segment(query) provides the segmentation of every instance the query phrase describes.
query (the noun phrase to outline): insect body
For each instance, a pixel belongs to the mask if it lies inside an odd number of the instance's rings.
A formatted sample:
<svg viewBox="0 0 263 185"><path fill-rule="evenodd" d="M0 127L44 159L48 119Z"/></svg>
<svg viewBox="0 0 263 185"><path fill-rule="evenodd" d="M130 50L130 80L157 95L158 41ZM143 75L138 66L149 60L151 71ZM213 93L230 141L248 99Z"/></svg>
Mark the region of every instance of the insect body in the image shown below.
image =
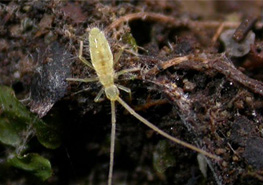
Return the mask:
<svg viewBox="0 0 263 185"><path fill-rule="evenodd" d="M102 93L105 92L106 96L111 102L112 127L111 132L110 162L108 181L108 185L112 185L112 178L113 168L114 154L115 136L116 124L115 101L119 102L127 111L143 123L158 133L172 141L179 144L198 152L207 156L214 159L219 160L219 158L205 151L185 142L171 136L160 129L141 116L137 113L126 103L120 98L119 93L119 89L123 90L130 93L130 89L114 83L114 79L119 75L123 74L127 72L138 71L138 68L127 69L116 73L113 68L114 64L113 56L108 42L105 37L104 33L95 27L91 29L89 35L90 53L92 65L82 57L83 41L80 42L80 46L79 59L85 64L90 67L95 69L98 77L92 78L81 79L75 78L68 78L67 80L71 81L90 82L95 81L99 81L103 86L101 90L96 97L94 101L98 101Z"/></svg>
<svg viewBox="0 0 263 185"><path fill-rule="evenodd" d="M93 28L90 32L89 36L90 52L90 53L92 64L99 78L101 84L105 87L110 86L114 84L114 77L113 60L113 56L111 52L110 47L103 33L97 28Z"/></svg>
<svg viewBox="0 0 263 185"><path fill-rule="evenodd" d="M113 64L113 57L109 44L104 35L98 28L93 28L90 32L89 36L90 52L90 53L92 64L99 78L100 83L103 85L107 98L111 101L116 101L119 96L119 91L117 87L114 83L115 71L114 73Z"/></svg>

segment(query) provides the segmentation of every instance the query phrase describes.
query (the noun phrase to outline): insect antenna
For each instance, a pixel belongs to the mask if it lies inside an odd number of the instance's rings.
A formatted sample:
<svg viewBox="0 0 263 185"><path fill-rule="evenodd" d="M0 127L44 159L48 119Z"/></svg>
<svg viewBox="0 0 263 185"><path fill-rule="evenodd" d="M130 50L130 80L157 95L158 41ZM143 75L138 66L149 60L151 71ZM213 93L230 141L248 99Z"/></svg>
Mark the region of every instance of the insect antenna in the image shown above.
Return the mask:
<svg viewBox="0 0 263 185"><path fill-rule="evenodd" d="M114 151L115 145L116 129L116 114L115 101L111 101L111 116L112 114L111 118L112 122L111 135L110 154L110 163L108 179L108 185L111 185L112 183L113 166L114 162Z"/></svg>
<svg viewBox="0 0 263 185"><path fill-rule="evenodd" d="M157 127L141 116L137 113L124 101L119 97L118 96L117 100L129 113L146 125L150 128L166 138L174 142L190 149L200 153L208 157L216 160L220 160L220 158L219 157L207 152L188 143L178 139L168 134Z"/></svg>

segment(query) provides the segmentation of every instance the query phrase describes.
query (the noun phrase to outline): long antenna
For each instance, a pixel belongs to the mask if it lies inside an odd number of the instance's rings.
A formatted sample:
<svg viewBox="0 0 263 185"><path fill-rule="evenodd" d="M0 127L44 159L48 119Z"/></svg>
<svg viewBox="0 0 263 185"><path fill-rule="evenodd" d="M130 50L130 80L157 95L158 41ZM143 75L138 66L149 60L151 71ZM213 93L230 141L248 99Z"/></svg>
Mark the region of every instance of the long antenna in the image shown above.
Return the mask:
<svg viewBox="0 0 263 185"><path fill-rule="evenodd" d="M111 185L112 183L113 166L114 162L114 152L115 144L116 122L116 114L115 101L111 101L111 112L112 118L111 116L112 121L111 136L110 153L110 162L108 178L108 185Z"/></svg>
<svg viewBox="0 0 263 185"><path fill-rule="evenodd" d="M217 160L221 160L221 158L212 154L209 153L195 146L183 141L172 136L163 131L157 127L141 116L137 113L126 103L119 97L118 97L117 101L131 114L143 123L152 129L166 138L176 143L188 148L204 155L210 158Z"/></svg>

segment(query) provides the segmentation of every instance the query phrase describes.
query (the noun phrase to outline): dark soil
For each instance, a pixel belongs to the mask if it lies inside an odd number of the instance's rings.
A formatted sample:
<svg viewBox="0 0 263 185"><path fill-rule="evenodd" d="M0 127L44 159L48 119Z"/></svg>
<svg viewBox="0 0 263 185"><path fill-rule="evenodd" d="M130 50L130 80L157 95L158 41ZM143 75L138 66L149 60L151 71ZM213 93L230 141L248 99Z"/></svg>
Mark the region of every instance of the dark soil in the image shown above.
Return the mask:
<svg viewBox="0 0 263 185"><path fill-rule="evenodd" d="M164 0L160 1L143 0L139 1L101 1L93 0L70 2L53 1L1 1L0 9L0 84L12 87L19 99L29 98L28 108L46 121L57 118L62 125L62 146L54 150L43 149L35 144L36 149L30 149L40 153L50 159L54 175L45 182L41 182L21 170L13 169L0 176L0 184L93 184L106 184L109 162L110 130L111 130L110 103L106 99L98 104L93 101L102 86L98 83L89 83L67 82L66 77L85 78L95 76L94 71L84 66L78 58L80 40L85 40L84 58L90 61L87 38L89 28L98 27L105 32L113 53L118 53L121 47L125 47L123 54L115 67L116 71L136 67L142 68L139 72L125 74L115 82L133 90L131 101L128 94L121 92L121 97L141 115L169 134L188 142L222 158L221 162L207 158L208 170L202 175L197 159L197 153L169 141L154 132L126 112L121 106L117 104L117 134L113 180L113 184L204 185L232 185L263 184L263 92L262 73L263 62L262 17L260 13L263 5L261 1L190 1L180 2ZM249 52L237 57L227 53L227 49L220 40L221 33L228 29L236 29L243 22L233 40L239 44L251 30L255 33L255 41L249 46ZM3 154L7 149L2 147L0 150ZM139 55L134 54L138 51Z"/></svg>

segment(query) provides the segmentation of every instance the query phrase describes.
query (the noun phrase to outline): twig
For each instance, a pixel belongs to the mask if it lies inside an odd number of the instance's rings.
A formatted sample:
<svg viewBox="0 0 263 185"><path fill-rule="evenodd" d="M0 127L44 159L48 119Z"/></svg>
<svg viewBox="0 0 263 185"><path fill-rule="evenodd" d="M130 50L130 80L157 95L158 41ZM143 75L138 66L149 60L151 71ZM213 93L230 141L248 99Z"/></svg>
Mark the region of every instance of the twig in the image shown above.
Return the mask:
<svg viewBox="0 0 263 185"><path fill-rule="evenodd" d="M182 57L176 57L170 60L166 61L161 64L155 66L147 72L147 75L155 75L162 70L164 70L172 66L180 64L181 62L189 60L190 57L188 56L184 56Z"/></svg>
<svg viewBox="0 0 263 185"><path fill-rule="evenodd" d="M119 26L123 23L125 22L129 22L135 20L139 20L154 21L169 25L169 26L176 27L183 26L195 28L193 27L199 27L214 28L219 26L223 23L219 21L198 21L184 20L180 20L176 18L157 13L147 12L138 12L140 13L136 13L128 14L119 18L116 20L106 28L106 31L108 31ZM225 23L224 21L224 27L227 28L236 28L241 23L237 22L226 21Z"/></svg>
<svg viewBox="0 0 263 185"><path fill-rule="evenodd" d="M215 43L221 34L225 26L225 23L224 22L222 23L221 24L218 28L215 34L212 39L212 42Z"/></svg>

